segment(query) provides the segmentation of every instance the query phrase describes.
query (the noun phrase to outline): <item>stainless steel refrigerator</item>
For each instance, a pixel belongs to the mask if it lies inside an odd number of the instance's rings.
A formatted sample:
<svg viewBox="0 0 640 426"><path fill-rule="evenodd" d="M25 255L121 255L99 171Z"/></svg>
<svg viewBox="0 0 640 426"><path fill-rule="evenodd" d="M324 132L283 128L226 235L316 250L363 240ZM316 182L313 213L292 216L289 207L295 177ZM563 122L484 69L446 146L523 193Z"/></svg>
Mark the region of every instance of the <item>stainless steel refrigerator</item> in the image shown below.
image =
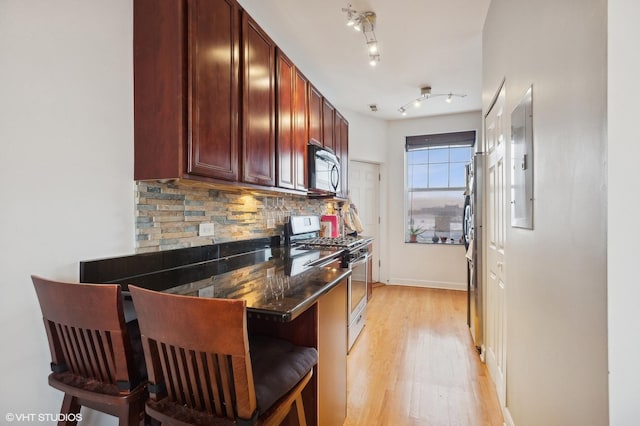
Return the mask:
<svg viewBox="0 0 640 426"><path fill-rule="evenodd" d="M467 251L467 261L468 307L467 322L477 349L482 357L483 333L483 271L482 267L483 257L483 228L482 224L483 214L483 191L485 178L484 171L486 157L484 153L476 153L466 168L466 181L465 202L463 222L464 240Z"/></svg>

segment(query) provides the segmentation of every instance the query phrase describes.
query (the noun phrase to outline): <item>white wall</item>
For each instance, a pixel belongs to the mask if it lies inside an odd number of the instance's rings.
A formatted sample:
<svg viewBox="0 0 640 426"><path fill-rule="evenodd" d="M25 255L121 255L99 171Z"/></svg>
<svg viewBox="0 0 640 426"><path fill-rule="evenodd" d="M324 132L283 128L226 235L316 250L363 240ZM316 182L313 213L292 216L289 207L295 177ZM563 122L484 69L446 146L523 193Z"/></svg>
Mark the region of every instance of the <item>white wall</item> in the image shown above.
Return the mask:
<svg viewBox="0 0 640 426"><path fill-rule="evenodd" d="M640 56L637 43L640 38L640 27L637 23L637 18L640 14L640 3L626 0L608 0L609 33L608 54L608 180L609 184L608 205L608 327L609 349L609 419L612 426L637 424L640 414L640 368L637 363L640 358L640 322L638 318L638 301L640 297L640 288L638 284L637 253L638 229L632 225L633 212L640 211L640 198L634 184L633 176L638 167L640 155L640 141L637 122L640 115L640 87L636 83L640 70Z"/></svg>
<svg viewBox="0 0 640 426"><path fill-rule="evenodd" d="M380 176L379 212L381 220L378 239L374 245L374 250L381 261L379 271L379 282L387 282L389 274L389 264L387 260L389 255L388 236L388 222L387 211L388 189L385 183L388 179L387 144L387 121L368 116L348 110L343 110L342 112L349 123L349 147L350 161L359 161L379 164Z"/></svg>
<svg viewBox="0 0 640 426"><path fill-rule="evenodd" d="M350 160L355 160L374 163L383 163L386 161L387 149L387 121L348 110L341 111L349 123L349 142Z"/></svg>
<svg viewBox="0 0 640 426"><path fill-rule="evenodd" d="M529 86L533 83L534 191L534 231L507 227L506 259L507 335L507 408L517 426L558 425L605 425L608 421L607 392L607 268L606 212L607 192L606 109L606 0L538 0L492 0L484 27L483 42L483 108L485 112L502 79L506 78L506 124L508 130L510 114Z"/></svg>
<svg viewBox="0 0 640 426"><path fill-rule="evenodd" d="M79 260L129 253L134 251L133 137L132 0L1 0L0 6L0 188L0 261L2 296L0 300L0 318L2 379L0 383L0 415L5 418L6 413L58 413L63 394L47 385L50 357L39 307L29 274L65 280L77 280ZM84 424L117 424L114 418L86 414Z"/></svg>
<svg viewBox="0 0 640 426"><path fill-rule="evenodd" d="M479 111L473 112L438 116L427 118L389 121L388 131L387 166L388 172L387 237L389 273L388 283L467 290L466 262L464 246L460 245L443 246L442 245L405 244L404 187L405 189L404 152L405 136L473 130L481 134L481 116Z"/></svg>

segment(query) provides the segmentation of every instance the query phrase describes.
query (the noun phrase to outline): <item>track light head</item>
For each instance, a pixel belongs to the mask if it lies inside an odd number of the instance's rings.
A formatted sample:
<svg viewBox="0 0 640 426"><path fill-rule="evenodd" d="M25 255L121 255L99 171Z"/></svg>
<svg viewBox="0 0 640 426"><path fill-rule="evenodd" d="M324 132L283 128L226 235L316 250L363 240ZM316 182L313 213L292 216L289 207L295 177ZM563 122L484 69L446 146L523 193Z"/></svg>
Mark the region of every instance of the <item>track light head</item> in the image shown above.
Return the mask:
<svg viewBox="0 0 640 426"><path fill-rule="evenodd" d="M369 62L371 66L376 66L380 59L379 50L374 30L377 17L375 13L371 11L359 12L352 8L351 2L347 7L341 10L347 14L347 25L355 30L363 33L368 50L370 60Z"/></svg>

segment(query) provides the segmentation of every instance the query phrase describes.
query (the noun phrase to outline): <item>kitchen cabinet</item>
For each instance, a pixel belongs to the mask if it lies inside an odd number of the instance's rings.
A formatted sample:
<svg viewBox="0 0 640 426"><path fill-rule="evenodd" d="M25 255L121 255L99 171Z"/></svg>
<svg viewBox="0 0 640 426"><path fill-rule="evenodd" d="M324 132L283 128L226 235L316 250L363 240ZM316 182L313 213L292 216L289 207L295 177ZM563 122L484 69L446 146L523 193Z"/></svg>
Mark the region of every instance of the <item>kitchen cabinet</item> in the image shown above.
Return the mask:
<svg viewBox="0 0 640 426"><path fill-rule="evenodd" d="M309 107L309 92L308 88L310 85L308 80L296 67L295 80L295 93L294 116L294 153L295 175L295 189L303 190L307 190L307 146L309 139L308 127Z"/></svg>
<svg viewBox="0 0 640 426"><path fill-rule="evenodd" d="M341 175L341 190L337 197L341 198L348 198L349 194L348 181L348 167L349 163L348 146L348 131L349 127L348 122L338 111L335 111L335 122L334 126L335 146L336 155L337 155L340 161Z"/></svg>
<svg viewBox="0 0 640 426"><path fill-rule="evenodd" d="M135 157L134 176L135 180L178 178L210 178L231 181L238 181L239 89L239 50L240 36L239 7L234 0L198 0L180 1L134 0L134 120Z"/></svg>
<svg viewBox="0 0 640 426"><path fill-rule="evenodd" d="M319 299L317 305L318 337L317 348L320 358L317 368L318 384L319 416L319 425L342 425L346 418L347 406L347 285L344 281Z"/></svg>
<svg viewBox="0 0 640 426"><path fill-rule="evenodd" d="M304 192L307 185L307 147L309 143L326 147L337 153L342 162L343 188L345 197L348 156L348 143L344 126L348 126L335 109L285 55L276 55L277 46L250 16L233 0L133 0L134 86L134 180L184 179L243 186Z"/></svg>
<svg viewBox="0 0 640 426"><path fill-rule="evenodd" d="M309 84L309 116L308 120L309 132L309 143L314 144L319 146L323 146L323 122L322 118L323 114L323 98L321 93L311 84Z"/></svg>
<svg viewBox="0 0 640 426"><path fill-rule="evenodd" d="M243 95L242 178L243 182L269 186L274 186L276 182L275 175L275 66L275 44L268 36L247 13L243 11L242 18L243 50L242 54L243 76Z"/></svg>
<svg viewBox="0 0 640 426"><path fill-rule="evenodd" d="M322 123L323 132L322 136L323 140L323 146L329 149L336 154L335 137L334 139L335 117L335 109L331 103L325 98L323 98L322 111Z"/></svg>
<svg viewBox="0 0 640 426"><path fill-rule="evenodd" d="M307 127L308 105L307 79L295 66L291 60L278 49L277 54L276 86L277 92L276 102L277 109L276 145L277 157L277 185L282 188L306 190L306 149L308 137Z"/></svg>

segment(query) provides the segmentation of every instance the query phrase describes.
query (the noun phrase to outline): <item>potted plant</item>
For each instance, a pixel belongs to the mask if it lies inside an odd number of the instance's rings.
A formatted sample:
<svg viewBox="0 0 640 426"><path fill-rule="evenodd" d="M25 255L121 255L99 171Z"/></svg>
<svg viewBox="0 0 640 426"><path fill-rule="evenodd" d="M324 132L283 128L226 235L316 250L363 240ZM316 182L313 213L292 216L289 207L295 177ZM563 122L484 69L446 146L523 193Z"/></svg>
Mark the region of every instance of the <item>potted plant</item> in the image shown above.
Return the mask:
<svg viewBox="0 0 640 426"><path fill-rule="evenodd" d="M409 242L413 243L417 242L417 237L426 231L425 229L418 225L410 224L409 229Z"/></svg>

